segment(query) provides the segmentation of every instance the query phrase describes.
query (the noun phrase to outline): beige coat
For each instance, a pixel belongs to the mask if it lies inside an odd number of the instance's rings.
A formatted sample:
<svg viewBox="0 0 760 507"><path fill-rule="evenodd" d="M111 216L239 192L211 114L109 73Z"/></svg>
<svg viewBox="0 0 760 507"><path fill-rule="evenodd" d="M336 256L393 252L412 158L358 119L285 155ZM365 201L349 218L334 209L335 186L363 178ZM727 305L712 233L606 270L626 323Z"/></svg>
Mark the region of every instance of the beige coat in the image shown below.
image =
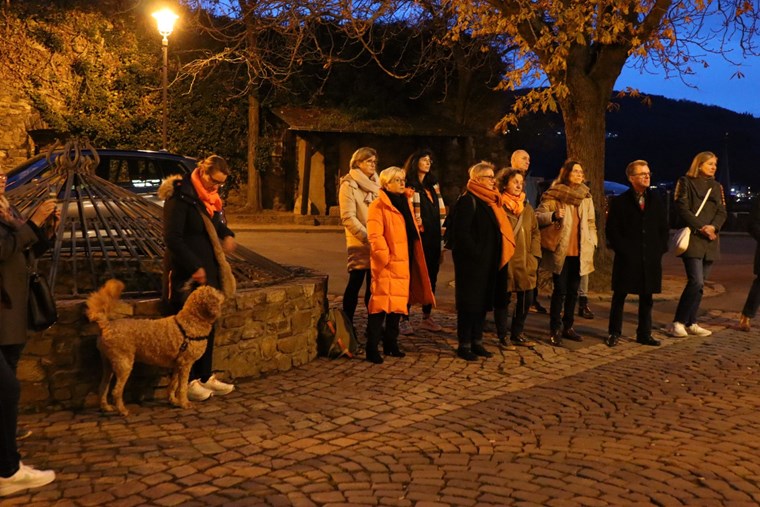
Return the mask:
<svg viewBox="0 0 760 507"><path fill-rule="evenodd" d="M339 202L341 221L345 231L347 250L347 265L348 271L359 269L366 270L370 269L370 248L367 231L368 208L374 196L361 188L352 176L348 174L341 179L339 190Z"/></svg>
<svg viewBox="0 0 760 507"><path fill-rule="evenodd" d="M508 265L508 282L507 291L512 292L520 292L534 289L537 284L537 272L539 260L542 256L539 229L534 210L527 201L522 213L523 219L520 230L515 232L515 252ZM508 211L508 215L513 231L517 224L519 217Z"/></svg>
<svg viewBox="0 0 760 507"><path fill-rule="evenodd" d="M594 271L594 255L598 241L594 207L591 197L586 197L578 207L578 211L580 219L580 276L586 275ZM554 251L544 249L541 264L541 268L556 274L560 274L564 264L574 217L574 206L565 204L565 215L561 222L561 227L559 243ZM553 199L543 199L536 211L539 227L553 227L551 214L559 208L559 202Z"/></svg>

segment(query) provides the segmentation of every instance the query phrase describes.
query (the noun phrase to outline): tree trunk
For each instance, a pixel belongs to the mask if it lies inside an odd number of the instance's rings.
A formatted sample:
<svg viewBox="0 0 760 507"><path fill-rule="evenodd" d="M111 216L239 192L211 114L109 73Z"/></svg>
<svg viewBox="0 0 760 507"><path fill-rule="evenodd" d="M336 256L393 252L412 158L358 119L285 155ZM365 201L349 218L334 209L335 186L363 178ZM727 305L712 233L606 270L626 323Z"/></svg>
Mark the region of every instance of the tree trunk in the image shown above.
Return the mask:
<svg viewBox="0 0 760 507"><path fill-rule="evenodd" d="M247 188L247 198L246 207L253 211L258 212L262 210L261 187L261 180L260 175L256 167L256 153L259 141L259 126L260 104L256 89L252 87L248 94L248 121L247 166L248 181Z"/></svg>

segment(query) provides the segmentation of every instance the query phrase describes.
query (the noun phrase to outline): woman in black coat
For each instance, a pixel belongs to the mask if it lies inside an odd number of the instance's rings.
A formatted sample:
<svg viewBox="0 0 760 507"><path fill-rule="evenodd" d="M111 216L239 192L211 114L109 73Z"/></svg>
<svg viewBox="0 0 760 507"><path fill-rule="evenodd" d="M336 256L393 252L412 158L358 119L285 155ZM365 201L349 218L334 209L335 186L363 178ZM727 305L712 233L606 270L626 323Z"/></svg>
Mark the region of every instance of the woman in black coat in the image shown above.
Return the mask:
<svg viewBox="0 0 760 507"><path fill-rule="evenodd" d="M495 306L506 307L507 285L507 263L514 253L515 243L511 226L502 204L501 195L496 188L493 163L481 162L471 167L467 190L455 203L451 221L453 244L452 250L455 272L455 294L457 314L457 333L459 344L457 355L465 360L474 361L479 356L488 358L493 355L482 346L482 336L486 313Z"/></svg>
<svg viewBox="0 0 760 507"><path fill-rule="evenodd" d="M667 251L668 227L665 208L657 193L650 190L651 173L646 161L638 160L627 165L626 172L632 188L611 200L606 226L607 245L615 252L612 275L612 285L613 295L610 312L608 346L615 346L622 332L623 307L627 294L639 294L637 342L648 345L660 344L651 337L652 319L652 295L661 292L662 272L662 255Z"/></svg>
<svg viewBox="0 0 760 507"><path fill-rule="evenodd" d="M679 216L682 222L692 230L688 248L681 256L687 276L687 283L679 300L673 322L669 330L672 337L683 337L689 335L708 336L712 332L697 325L697 315L701 302L704 283L708 276L714 261L719 259L720 253L719 232L727 217L723 188L715 179L718 158L712 152L700 152L693 160L687 174L678 180L674 194ZM703 200L705 204L697 216Z"/></svg>
<svg viewBox="0 0 760 507"><path fill-rule="evenodd" d="M17 419L20 394L20 385L16 376L17 366L27 339L27 312L29 277L29 267L35 256L41 255L49 246L58 222L59 213L54 200L45 200L33 211L28 219L21 216L16 208L11 205L5 195L6 174L0 170L0 498L22 490L46 485L55 479L55 472L47 470L37 470L21 462L17 446Z"/></svg>
<svg viewBox="0 0 760 507"><path fill-rule="evenodd" d="M739 328L746 332L750 331L750 322L755 316L760 305L760 198L755 198L755 202L749 216L749 224L748 229L750 234L758 243L755 253L754 262L754 273L756 277L752 284L740 317Z"/></svg>
<svg viewBox="0 0 760 507"><path fill-rule="evenodd" d="M198 167L190 175L171 177L164 181L159 190L159 197L165 200L164 211L164 237L167 248L164 261L165 275L168 284L165 288L165 297L175 314L181 309L191 290L200 285L208 285L223 291L226 297L231 297L235 292L235 281L225 255L235 249L234 234L226 225L223 213L223 204L218 191L231 173L223 157L213 155L199 162ZM216 379L212 372L214 333L212 328L205 352L194 364L191 370L187 397L192 401L204 401L212 395L228 394L235 386Z"/></svg>

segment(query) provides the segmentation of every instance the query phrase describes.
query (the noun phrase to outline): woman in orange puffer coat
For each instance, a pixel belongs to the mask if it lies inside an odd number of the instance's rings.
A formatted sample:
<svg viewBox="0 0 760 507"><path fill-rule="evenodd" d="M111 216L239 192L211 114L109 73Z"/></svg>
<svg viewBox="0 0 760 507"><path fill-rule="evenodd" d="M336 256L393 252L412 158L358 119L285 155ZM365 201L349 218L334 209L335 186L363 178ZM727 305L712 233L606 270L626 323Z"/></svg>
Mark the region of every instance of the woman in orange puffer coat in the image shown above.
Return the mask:
<svg viewBox="0 0 760 507"><path fill-rule="evenodd" d="M405 172L397 167L389 167L379 174L381 189L379 197L369 205L367 228L370 247L370 260L372 285L367 329L366 360L380 365L383 360L378 351L378 345L382 336L384 354L393 357L405 357L398 345L399 321L401 316L407 314L407 304L435 304L418 229L412 213L411 194L405 190Z"/></svg>

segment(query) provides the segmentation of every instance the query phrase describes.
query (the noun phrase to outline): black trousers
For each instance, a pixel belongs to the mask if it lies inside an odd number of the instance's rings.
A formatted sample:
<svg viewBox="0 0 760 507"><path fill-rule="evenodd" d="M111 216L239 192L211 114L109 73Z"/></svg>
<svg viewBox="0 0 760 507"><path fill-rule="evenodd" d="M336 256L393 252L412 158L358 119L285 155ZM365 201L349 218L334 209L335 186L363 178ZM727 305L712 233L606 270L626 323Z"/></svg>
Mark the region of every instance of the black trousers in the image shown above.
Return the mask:
<svg viewBox="0 0 760 507"><path fill-rule="evenodd" d="M743 315L750 318L755 318L757 311L760 306L760 274L754 280L752 284L742 311Z"/></svg>
<svg viewBox="0 0 760 507"><path fill-rule="evenodd" d="M550 328L552 332L559 330L561 326L565 329L572 328L574 323L574 314L578 296L577 294L580 281L580 261L579 256L565 257L562 272L558 275L553 273L553 282L554 286L551 298L550 315Z"/></svg>
<svg viewBox="0 0 760 507"><path fill-rule="evenodd" d="M532 290L516 292L517 298L516 306L512 315L511 327L508 322L509 314L509 307L512 293L507 293L506 308L494 308L494 318L497 331L497 335L500 340L509 334L511 338L515 338L523 333L526 319L533 302L534 289L530 289Z"/></svg>
<svg viewBox="0 0 760 507"><path fill-rule="evenodd" d="M20 345L8 345L0 346L0 477L7 478L15 474L19 470L20 457L16 443L17 420L20 395L20 384L16 377L16 369L24 344Z"/></svg>
<svg viewBox="0 0 760 507"><path fill-rule="evenodd" d="M637 339L643 339L647 338L651 335L652 325L652 320L653 298L652 294L641 294L639 297L638 316ZM623 292L614 292L613 295L610 310L610 318L608 328L609 334L622 335L622 327L624 304L628 294Z"/></svg>
<svg viewBox="0 0 760 507"><path fill-rule="evenodd" d="M343 295L343 310L352 322L358 302L359 294L362 284L366 281L364 298L365 306L368 306L371 294L371 273L369 269L366 270L356 269L349 272L349 279Z"/></svg>
<svg viewBox="0 0 760 507"><path fill-rule="evenodd" d="M378 344L382 341L384 352L385 354L398 350L399 324L402 314L381 312L368 315L367 332L367 342L365 348L369 357L378 353ZM383 323L385 323L385 327L383 329Z"/></svg>
<svg viewBox="0 0 760 507"><path fill-rule="evenodd" d="M457 335L460 349L466 350L470 350L473 345L482 345L484 324L485 322L486 312L471 312L457 311Z"/></svg>

